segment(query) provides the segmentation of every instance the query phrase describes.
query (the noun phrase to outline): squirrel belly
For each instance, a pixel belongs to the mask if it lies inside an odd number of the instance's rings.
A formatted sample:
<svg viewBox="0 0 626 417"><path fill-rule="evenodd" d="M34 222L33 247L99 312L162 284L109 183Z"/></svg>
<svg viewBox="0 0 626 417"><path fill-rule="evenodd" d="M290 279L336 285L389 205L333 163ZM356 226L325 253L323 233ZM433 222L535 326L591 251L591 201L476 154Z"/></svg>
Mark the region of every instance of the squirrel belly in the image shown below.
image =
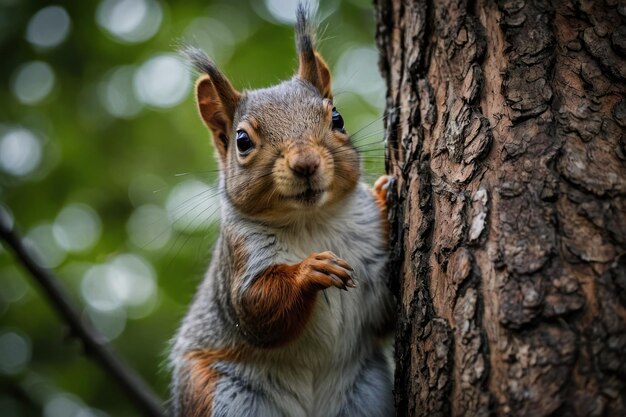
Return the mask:
<svg viewBox="0 0 626 417"><path fill-rule="evenodd" d="M375 194L360 183L333 212L309 213L287 227L273 227L244 217L226 203L223 209L222 231L209 270L177 335L171 357L175 375L174 386L176 413L180 416L393 416L392 369L389 359L390 340L394 310L392 297L386 287L385 274L387 251L380 210ZM346 292L332 286L324 290L303 288L298 276L298 265L311 254L332 252L349 264L356 287ZM279 270L276 265L285 265L286 270Z"/></svg>

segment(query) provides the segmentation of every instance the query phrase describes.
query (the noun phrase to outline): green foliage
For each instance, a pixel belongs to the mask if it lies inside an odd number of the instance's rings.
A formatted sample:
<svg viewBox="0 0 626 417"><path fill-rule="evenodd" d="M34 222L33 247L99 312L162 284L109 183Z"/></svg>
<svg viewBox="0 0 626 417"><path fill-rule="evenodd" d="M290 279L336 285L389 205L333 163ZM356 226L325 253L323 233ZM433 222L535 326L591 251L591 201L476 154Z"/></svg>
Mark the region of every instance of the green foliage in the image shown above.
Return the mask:
<svg viewBox="0 0 626 417"><path fill-rule="evenodd" d="M264 87L291 76L297 67L291 25L277 18L271 9L272 4L290 4L279 0L157 2L153 0L105 0L97 2L63 2L61 10L36 1L0 0L0 38L2 85L0 92L0 202L10 209L18 226L41 256L41 262L53 268L78 304L133 368L137 369L162 397L166 399L169 376L165 363L168 345L210 259L210 250L219 230L212 213L218 213L214 188L216 168L208 132L198 117L192 97L193 80L173 57L181 40L207 49L238 89ZM31 280L8 252L0 250L0 416L69 416L79 408L89 415L129 416L138 414L123 393L67 338L63 324ZM376 64L373 15L369 1L353 0L344 2L323 1L319 8L321 31L319 48L333 70L335 102L345 119L348 130L354 132L373 122L355 137L364 148L364 165L373 178L383 172L382 127L383 86Z"/></svg>

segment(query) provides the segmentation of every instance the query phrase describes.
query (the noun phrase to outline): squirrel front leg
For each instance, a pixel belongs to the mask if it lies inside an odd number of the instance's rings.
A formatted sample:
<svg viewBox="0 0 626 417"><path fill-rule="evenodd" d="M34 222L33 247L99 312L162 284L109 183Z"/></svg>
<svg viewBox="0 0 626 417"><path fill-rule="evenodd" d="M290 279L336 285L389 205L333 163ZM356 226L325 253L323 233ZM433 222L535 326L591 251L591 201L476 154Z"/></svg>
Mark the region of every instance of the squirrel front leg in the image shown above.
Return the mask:
<svg viewBox="0 0 626 417"><path fill-rule="evenodd" d="M254 344L266 347L273 347L283 345L297 338L303 331L310 317L319 291L333 286L344 290L348 287L356 287L352 277L352 269L346 261L328 251L320 253L313 253L299 263L293 265L279 264L268 267L246 288L240 290L235 305L238 313L239 323L244 333Z"/></svg>

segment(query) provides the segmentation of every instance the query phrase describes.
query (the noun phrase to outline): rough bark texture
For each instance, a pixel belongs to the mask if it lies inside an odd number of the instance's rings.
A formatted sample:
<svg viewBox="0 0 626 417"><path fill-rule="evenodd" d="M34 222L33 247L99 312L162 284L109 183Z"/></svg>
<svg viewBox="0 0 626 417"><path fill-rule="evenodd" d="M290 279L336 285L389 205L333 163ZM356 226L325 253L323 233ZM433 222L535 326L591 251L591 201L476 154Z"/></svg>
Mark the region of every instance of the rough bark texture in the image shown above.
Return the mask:
<svg viewBox="0 0 626 417"><path fill-rule="evenodd" d="M391 194L392 286L399 300L399 322L396 341L396 401L399 416L626 416L626 64L626 2L613 0L560 2L511 0L497 2L450 0L411 1L376 0L381 69L388 85L386 126L388 171L398 178Z"/></svg>

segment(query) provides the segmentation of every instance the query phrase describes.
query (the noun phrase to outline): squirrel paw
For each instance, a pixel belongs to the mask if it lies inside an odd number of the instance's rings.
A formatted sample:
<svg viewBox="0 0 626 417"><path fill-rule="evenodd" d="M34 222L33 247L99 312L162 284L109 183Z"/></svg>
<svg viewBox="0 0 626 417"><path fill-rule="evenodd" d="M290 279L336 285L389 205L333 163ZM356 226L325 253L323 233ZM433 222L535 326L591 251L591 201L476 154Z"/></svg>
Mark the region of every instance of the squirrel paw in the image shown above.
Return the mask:
<svg viewBox="0 0 626 417"><path fill-rule="evenodd" d="M395 178L389 175L383 175L376 181L373 188L373 192L378 202L384 206L386 206L387 195L389 187L393 182Z"/></svg>
<svg viewBox="0 0 626 417"><path fill-rule="evenodd" d="M325 289L333 286L345 290L350 287L355 289L356 285L352 276L353 270L351 266L345 261L330 251L326 251L321 253L313 253L300 263L300 269L301 279L315 288L321 289Z"/></svg>

